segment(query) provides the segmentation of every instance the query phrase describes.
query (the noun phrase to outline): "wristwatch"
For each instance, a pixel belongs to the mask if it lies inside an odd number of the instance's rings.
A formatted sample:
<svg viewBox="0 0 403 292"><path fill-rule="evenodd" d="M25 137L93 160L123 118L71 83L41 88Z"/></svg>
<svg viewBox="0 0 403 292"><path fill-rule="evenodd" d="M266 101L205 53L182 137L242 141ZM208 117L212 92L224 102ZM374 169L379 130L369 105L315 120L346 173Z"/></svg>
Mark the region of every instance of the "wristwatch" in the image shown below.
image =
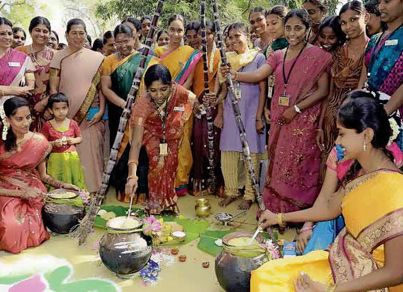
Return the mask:
<svg viewBox="0 0 403 292"><path fill-rule="evenodd" d="M295 104L294 106L294 110L299 114L303 113L302 112L300 108Z"/></svg>

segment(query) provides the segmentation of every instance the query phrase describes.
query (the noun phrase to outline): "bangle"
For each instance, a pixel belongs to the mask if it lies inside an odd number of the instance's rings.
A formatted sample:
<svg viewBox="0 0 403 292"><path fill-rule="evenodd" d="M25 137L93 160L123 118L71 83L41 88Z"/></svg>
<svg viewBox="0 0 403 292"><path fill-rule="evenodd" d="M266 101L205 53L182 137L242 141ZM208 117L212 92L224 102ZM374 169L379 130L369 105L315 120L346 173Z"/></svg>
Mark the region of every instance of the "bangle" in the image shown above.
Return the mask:
<svg viewBox="0 0 403 292"><path fill-rule="evenodd" d="M316 129L317 132L323 132L323 129L321 128Z"/></svg>
<svg viewBox="0 0 403 292"><path fill-rule="evenodd" d="M277 213L277 221L278 225L281 225L279 226L283 225L284 221L283 223L283 213Z"/></svg>
<svg viewBox="0 0 403 292"><path fill-rule="evenodd" d="M237 81L238 73L239 72L235 72L233 78L233 80Z"/></svg>
<svg viewBox="0 0 403 292"><path fill-rule="evenodd" d="M302 112L302 111L297 105L296 103L294 106L294 110L299 114L303 113Z"/></svg>
<svg viewBox="0 0 403 292"><path fill-rule="evenodd" d="M137 166L138 165L138 161L136 160L129 160L128 163L128 165L133 164L135 164Z"/></svg>
<svg viewBox="0 0 403 292"><path fill-rule="evenodd" d="M127 181L131 179L133 179L137 180L139 178L135 175L131 175L127 177Z"/></svg>

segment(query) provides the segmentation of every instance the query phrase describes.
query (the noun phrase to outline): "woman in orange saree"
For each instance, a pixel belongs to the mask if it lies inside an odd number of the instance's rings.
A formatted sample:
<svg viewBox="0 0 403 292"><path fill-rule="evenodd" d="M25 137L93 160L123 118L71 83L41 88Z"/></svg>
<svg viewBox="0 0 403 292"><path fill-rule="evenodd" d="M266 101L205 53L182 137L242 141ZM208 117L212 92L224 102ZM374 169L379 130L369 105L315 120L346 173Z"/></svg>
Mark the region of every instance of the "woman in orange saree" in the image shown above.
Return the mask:
<svg viewBox="0 0 403 292"><path fill-rule="evenodd" d="M172 15L168 21L168 32L170 39L168 46L158 47L154 50L155 55L160 58L160 64L162 64L168 68L174 81L178 84L183 86L187 89L190 89L193 81L194 72L197 64L201 57L201 53L191 47L186 45L182 45L184 34L184 27L185 23L184 18L180 15ZM176 190L178 195L181 196L188 194L188 189L189 177L193 162L191 147L190 143L193 125L193 123L187 123L187 127L184 132L184 137L181 143L179 153L179 164L176 179Z"/></svg>
<svg viewBox="0 0 403 292"><path fill-rule="evenodd" d="M28 101L20 97L10 97L0 109L0 115L4 126L2 132L4 133L0 145L0 249L13 253L18 253L27 248L37 246L50 237L42 221L41 211L44 204L44 197L47 191L43 181L57 188L79 189L69 184L64 184L52 178L46 174L45 158L51 152L51 146L43 135L31 132L29 128L32 121Z"/></svg>
<svg viewBox="0 0 403 292"><path fill-rule="evenodd" d="M303 211L281 214L276 214L266 211L262 214L260 221L263 227L284 222L300 222L306 219L320 221L334 218L342 213L347 226L339 233L329 251L314 251L304 256L270 261L252 273L251 284L251 291L295 291L302 292L317 291L401 291L403 268L403 176L399 170L385 152L392 133L386 113L382 105L365 92L355 92L341 107L338 114L338 123L339 135L336 141L339 149L338 155L341 160L356 159L355 163L352 167L353 171L346 175L346 180L361 168L365 174L343 185L340 191L334 194L315 207Z"/></svg>
<svg viewBox="0 0 403 292"><path fill-rule="evenodd" d="M68 47L56 53L51 63L50 89L52 94L59 92L63 92L69 99L69 109L68 118L73 119L80 125L80 129L83 139L81 143L76 146L84 169L85 177L85 182L89 192L93 193L97 192L101 184L104 162L103 145L104 141L105 125L102 119L105 107L105 100L100 87L101 67L104 57L100 54L83 47L86 39L86 30L85 23L80 19L72 19L68 22L66 34L68 42Z"/></svg>
<svg viewBox="0 0 403 292"><path fill-rule="evenodd" d="M133 107L131 119L131 127L133 132L129 160L129 174L125 190L127 195L133 196L137 188L137 178L136 173L140 148L144 145L149 158L149 168L148 179L149 195L146 204L146 210L151 214L159 214L163 211L170 211L175 213L179 211L176 203L177 197L175 190L175 179L179 161L179 149L186 126L190 121L194 103L196 99L195 95L180 85L173 82L169 71L164 65L153 65L147 71L144 79L148 94L139 98Z"/></svg>

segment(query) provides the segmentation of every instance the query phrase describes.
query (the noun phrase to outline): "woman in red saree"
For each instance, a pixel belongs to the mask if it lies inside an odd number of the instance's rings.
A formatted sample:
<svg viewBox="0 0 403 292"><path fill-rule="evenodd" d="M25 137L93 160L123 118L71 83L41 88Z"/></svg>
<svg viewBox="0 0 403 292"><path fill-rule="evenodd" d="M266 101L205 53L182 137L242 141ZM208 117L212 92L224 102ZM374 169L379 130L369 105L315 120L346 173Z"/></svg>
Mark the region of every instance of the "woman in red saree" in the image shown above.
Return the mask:
<svg viewBox="0 0 403 292"><path fill-rule="evenodd" d="M6 101L0 110L1 117L3 124L3 140L0 144L0 250L5 250L12 253L18 253L27 248L37 246L50 237L42 221L41 210L44 204L44 197L47 191L43 182L58 188L79 189L69 184L64 184L50 177L46 172L46 165L44 160L51 150L51 146L43 135L28 131L32 120L28 101L20 97L12 97Z"/></svg>
<svg viewBox="0 0 403 292"><path fill-rule="evenodd" d="M254 72L235 72L235 80L245 82L255 82L265 79L271 74L275 75L274 93L271 102L270 112L269 151L269 166L266 179L263 197L266 208L274 212L287 212L306 208L312 205L320 191L319 177L320 163L320 152L315 139L320 113L321 100L328 94L328 77L326 71L331 61L331 55L318 47L305 42L309 29L309 15L304 9L296 9L290 11L284 19L285 27L285 35L289 44L288 49L278 50L269 56L267 63Z"/></svg>
<svg viewBox="0 0 403 292"><path fill-rule="evenodd" d="M171 75L166 67L158 64L150 67L147 71L144 78L147 91L147 95L140 97L133 107L131 118L131 127L133 132L129 160L129 174L126 186L126 195L134 195L137 187L137 178L136 173L140 148L144 144L149 160L148 182L149 192L146 209L150 214L160 214L163 210L178 213L177 200L175 189L175 179L178 167L178 151L184 132L187 123L191 122L190 118L192 114L193 106L196 99L195 95L180 85L172 82Z"/></svg>

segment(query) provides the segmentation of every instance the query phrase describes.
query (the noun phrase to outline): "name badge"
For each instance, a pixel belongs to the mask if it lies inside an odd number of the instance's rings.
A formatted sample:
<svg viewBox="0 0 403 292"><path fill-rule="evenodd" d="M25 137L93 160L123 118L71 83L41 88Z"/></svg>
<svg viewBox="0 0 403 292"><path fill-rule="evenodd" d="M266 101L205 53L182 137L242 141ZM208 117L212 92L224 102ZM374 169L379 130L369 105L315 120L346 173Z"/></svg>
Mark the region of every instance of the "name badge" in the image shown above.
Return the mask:
<svg viewBox="0 0 403 292"><path fill-rule="evenodd" d="M184 112L185 108L184 110L184 106L180 106L178 107L174 107L174 111L177 112Z"/></svg>
<svg viewBox="0 0 403 292"><path fill-rule="evenodd" d="M288 96L282 95L284 96L280 96L279 99L279 104L280 106L284 106L288 107L289 105L289 101L290 101Z"/></svg>
<svg viewBox="0 0 403 292"><path fill-rule="evenodd" d="M21 67L21 66L20 62L8 62L9 67Z"/></svg>
<svg viewBox="0 0 403 292"><path fill-rule="evenodd" d="M386 40L385 42L385 46L394 46L398 44L398 39L394 39L392 40Z"/></svg>
<svg viewBox="0 0 403 292"><path fill-rule="evenodd" d="M167 156L168 154L168 144L166 143L161 143L159 144L160 152L160 156Z"/></svg>

